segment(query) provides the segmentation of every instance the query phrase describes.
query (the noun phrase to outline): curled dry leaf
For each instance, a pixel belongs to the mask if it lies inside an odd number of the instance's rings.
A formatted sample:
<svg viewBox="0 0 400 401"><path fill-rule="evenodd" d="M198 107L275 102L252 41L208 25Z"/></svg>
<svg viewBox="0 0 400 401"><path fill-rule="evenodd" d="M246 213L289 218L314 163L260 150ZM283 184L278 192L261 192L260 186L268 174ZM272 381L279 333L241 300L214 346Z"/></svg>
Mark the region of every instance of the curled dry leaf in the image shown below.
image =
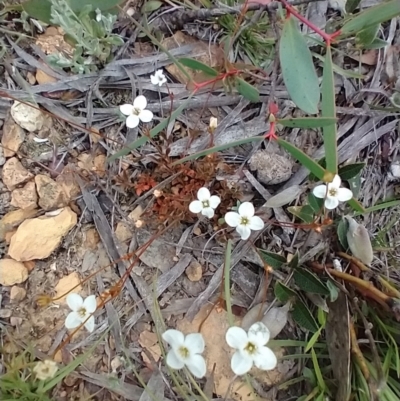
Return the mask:
<svg viewBox="0 0 400 401"><path fill-rule="evenodd" d="M349 247L353 255L361 261L366 265L371 265L373 258L373 251L368 231L363 225L359 224L352 218L346 216L349 226L347 233L347 239Z"/></svg>
<svg viewBox="0 0 400 401"><path fill-rule="evenodd" d="M299 185L293 185L273 196L266 202L265 206L273 208L281 207L290 203L294 200L303 192L303 188Z"/></svg>

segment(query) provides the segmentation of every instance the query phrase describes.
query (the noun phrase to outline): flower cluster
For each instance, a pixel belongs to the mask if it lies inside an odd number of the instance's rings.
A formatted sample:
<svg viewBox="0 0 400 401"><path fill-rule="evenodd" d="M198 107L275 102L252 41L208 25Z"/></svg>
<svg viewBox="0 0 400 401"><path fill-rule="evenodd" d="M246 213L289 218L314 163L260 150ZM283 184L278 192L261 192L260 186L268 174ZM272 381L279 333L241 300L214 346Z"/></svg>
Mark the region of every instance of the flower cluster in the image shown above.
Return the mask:
<svg viewBox="0 0 400 401"><path fill-rule="evenodd" d="M46 380L50 379L54 377L58 369L57 364L55 361L51 360L45 360L44 362L40 361L34 366L33 371L35 374L37 379L40 380Z"/></svg>
<svg viewBox="0 0 400 401"><path fill-rule="evenodd" d="M254 365L261 370L271 370L275 368L277 364L277 359L273 351L266 346L270 337L270 333L267 327L261 322L257 322L250 327L248 333L243 329L239 327L233 327L229 328L226 334L226 340L229 346L237 350L231 360L231 367L233 372L237 375L242 375L248 372ZM173 369L181 369L186 366L193 375L198 378L204 377L206 373L206 363L204 357L201 355L205 347L204 339L200 333L193 333L186 336L178 330L171 329L163 333L162 338L169 344L171 348L167 354L166 361L167 365Z"/></svg>

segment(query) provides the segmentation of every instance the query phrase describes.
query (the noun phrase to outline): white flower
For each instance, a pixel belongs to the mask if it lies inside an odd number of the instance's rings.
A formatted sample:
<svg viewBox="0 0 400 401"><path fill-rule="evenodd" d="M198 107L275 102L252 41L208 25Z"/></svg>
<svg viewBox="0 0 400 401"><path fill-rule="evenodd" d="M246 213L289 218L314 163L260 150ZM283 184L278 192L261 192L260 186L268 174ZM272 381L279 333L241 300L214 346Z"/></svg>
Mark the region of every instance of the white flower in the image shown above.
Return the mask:
<svg viewBox="0 0 400 401"><path fill-rule="evenodd" d="M146 98L142 94L141 96L136 97L132 105L128 104L121 105L120 108L121 113L128 116L126 120L126 124L128 128L134 128L138 126L140 121L145 122L145 123L150 122L153 118L153 114L150 110L146 110L147 102Z"/></svg>
<svg viewBox="0 0 400 401"><path fill-rule="evenodd" d="M163 72L164 71L160 69L155 72L155 74L150 76L151 80L151 83L156 86L158 86L157 85L161 87L163 84L167 82L167 80Z"/></svg>
<svg viewBox="0 0 400 401"><path fill-rule="evenodd" d="M264 227L264 223L260 217L254 216L255 210L253 204L249 202L243 202L239 207L238 212L230 212L226 213L225 218L226 223L230 226L236 228L236 230L240 235L242 240L247 240L250 236L252 230L260 230Z"/></svg>
<svg viewBox="0 0 400 401"><path fill-rule="evenodd" d="M265 346L268 342L270 337L270 333L267 327L261 322L257 322L251 326L247 334L244 329L237 327L233 327L229 328L226 334L226 340L229 346L237 350L234 354L231 360L231 367L233 372L237 375L242 375L246 373L252 368L253 364L258 368L262 370L271 370L275 368L277 364L277 359L272 350Z"/></svg>
<svg viewBox="0 0 400 401"><path fill-rule="evenodd" d="M33 369L33 371L36 375L36 378L40 380L45 380L50 379L54 377L58 369L57 364L55 361L50 360L46 360L43 362L41 361L37 363Z"/></svg>
<svg viewBox="0 0 400 401"><path fill-rule="evenodd" d="M324 206L328 209L334 209L340 204L338 203L350 200L353 196L352 191L346 188L340 188L341 182L340 176L336 175L331 183L327 183L327 185L320 185L314 188L313 191L314 196L321 198L325 198Z"/></svg>
<svg viewBox="0 0 400 401"><path fill-rule="evenodd" d="M197 195L198 200L192 201L189 206L189 210L193 213L199 213L211 219L214 215L214 209L217 208L221 201L220 197L216 195L211 196L210 192L207 188L203 187L198 190Z"/></svg>
<svg viewBox="0 0 400 401"><path fill-rule="evenodd" d="M102 14L100 9L98 8L95 10L96 14L96 21L99 22L102 20Z"/></svg>
<svg viewBox="0 0 400 401"><path fill-rule="evenodd" d="M73 329L79 327L83 322L86 329L90 332L94 331L95 321L93 314L96 310L97 306L95 294L89 296L84 300L79 294L71 293L66 296L66 301L69 307L73 311L68 314L65 323L66 329Z"/></svg>
<svg viewBox="0 0 400 401"><path fill-rule="evenodd" d="M162 334L162 338L171 346L166 358L166 362L172 369L181 369L186 365L189 370L195 377L200 378L204 377L206 373L206 364L204 358L200 354L204 351L205 345L203 337L200 333L195 333L189 334L185 337L183 333L177 330L169 329Z"/></svg>

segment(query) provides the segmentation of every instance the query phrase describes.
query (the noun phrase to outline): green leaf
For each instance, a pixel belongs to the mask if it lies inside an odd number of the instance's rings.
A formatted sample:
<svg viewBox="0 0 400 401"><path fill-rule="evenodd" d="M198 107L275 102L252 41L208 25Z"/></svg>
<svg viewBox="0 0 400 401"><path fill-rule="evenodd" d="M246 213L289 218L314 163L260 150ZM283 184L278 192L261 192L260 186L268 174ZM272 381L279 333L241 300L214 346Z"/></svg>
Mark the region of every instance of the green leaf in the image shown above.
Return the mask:
<svg viewBox="0 0 400 401"><path fill-rule="evenodd" d="M386 201L375 205L371 207L364 209L362 213L367 213L374 212L380 210L385 209L396 206L400 205L400 200L389 200L391 201Z"/></svg>
<svg viewBox="0 0 400 401"><path fill-rule="evenodd" d="M315 196L311 191L308 195L308 203L312 209L315 214L318 214L322 209L324 203L324 199L315 197Z"/></svg>
<svg viewBox="0 0 400 401"><path fill-rule="evenodd" d="M324 327L322 326L320 326L318 330L313 334L310 340L309 340L307 345L304 351L306 353L312 348L319 338Z"/></svg>
<svg viewBox="0 0 400 401"><path fill-rule="evenodd" d="M262 250L263 249L258 249L260 256L264 262L268 264L270 266L275 269L279 269L282 265L286 263L286 259L284 256L274 253Z"/></svg>
<svg viewBox="0 0 400 401"><path fill-rule="evenodd" d="M188 58L180 58L178 61L183 65L193 70L196 70L204 72L205 74L209 76L214 77L218 76L218 71L213 68L210 67L205 64L201 63L201 62L194 59Z"/></svg>
<svg viewBox="0 0 400 401"><path fill-rule="evenodd" d="M356 42L357 46L363 48L367 45L371 44L373 42L377 35L379 31L381 24L375 24L377 25L372 25L358 32L356 36Z"/></svg>
<svg viewBox="0 0 400 401"><path fill-rule="evenodd" d="M353 197L352 199L348 201L348 203L353 209L354 210L361 213L361 214L365 213L365 210L363 206Z"/></svg>
<svg viewBox="0 0 400 401"><path fill-rule="evenodd" d="M327 281L327 286L330 292L330 294L329 296L330 302L335 302L337 299L339 294L339 290L335 284L330 280Z"/></svg>
<svg viewBox="0 0 400 401"><path fill-rule="evenodd" d="M367 50L372 49L380 49L385 47L389 45L389 43L379 38L375 38L369 45L365 45L364 48L365 49Z"/></svg>
<svg viewBox="0 0 400 401"><path fill-rule="evenodd" d="M259 93L255 87L251 85L241 78L236 78L235 80L236 84L236 88L239 93L244 97L250 101L253 102L258 102L259 100Z"/></svg>
<svg viewBox="0 0 400 401"><path fill-rule="evenodd" d="M310 311L307 307L302 300L298 299L295 303L292 312L292 317L294 321L302 327L314 333L318 330L318 325Z"/></svg>
<svg viewBox="0 0 400 401"><path fill-rule="evenodd" d="M296 250L296 252L293 256L288 265L289 268L294 269L298 267L299 263L299 254Z"/></svg>
<svg viewBox="0 0 400 401"><path fill-rule="evenodd" d="M157 0L152 0L145 2L141 9L141 12L144 13L150 13L159 9L163 4L161 1Z"/></svg>
<svg viewBox="0 0 400 401"><path fill-rule="evenodd" d="M304 117L302 118L297 118L277 119L277 123L287 127L296 128L294 127L303 128L314 128L323 127L329 125L335 124L337 120L336 118L309 117Z"/></svg>
<svg viewBox="0 0 400 401"><path fill-rule="evenodd" d="M324 391L327 390L327 386L323 378L323 375L319 366L318 359L314 349L312 348L311 350L313 365L318 384L318 386L322 391L323 392L318 396L316 401L321 401L325 399ZM322 397L321 396L322 393Z"/></svg>
<svg viewBox="0 0 400 401"><path fill-rule="evenodd" d="M88 5L92 5L92 10L100 9L102 11L109 11L123 2L125 0L68 0L71 6L71 7L74 11L79 12L85 7Z"/></svg>
<svg viewBox="0 0 400 401"><path fill-rule="evenodd" d="M310 50L304 37L300 32L294 17L291 16L285 20L282 33L280 40L280 51L279 49L281 67L285 84L291 98L298 108L309 114L318 114L318 104L320 100L320 91L318 77L315 70Z"/></svg>
<svg viewBox="0 0 400 401"><path fill-rule="evenodd" d="M297 293L288 287L284 284L278 281L277 281L274 287L274 293L276 297L280 302L285 303L289 301L290 299L297 298Z"/></svg>
<svg viewBox="0 0 400 401"><path fill-rule="evenodd" d="M308 270L304 268L300 268L295 270L293 275L295 282L299 288L303 291L323 295L329 295L329 290L316 275L312 273Z"/></svg>
<svg viewBox="0 0 400 401"><path fill-rule="evenodd" d="M400 0L393 0L388 2L384 2L376 6L371 7L357 15L345 24L340 31L342 35L350 35L354 33L364 29L370 26L387 21L399 15L400 13Z"/></svg>
<svg viewBox="0 0 400 401"><path fill-rule="evenodd" d="M353 193L353 197L356 199L358 198L361 188L361 171L358 175L352 178L347 180L350 188Z"/></svg>
<svg viewBox="0 0 400 401"><path fill-rule="evenodd" d="M343 219L341 219L337 227L337 233L339 241L345 251L348 249L347 234L348 228L348 224L347 220Z"/></svg>
<svg viewBox="0 0 400 401"><path fill-rule="evenodd" d="M332 62L331 48L328 45L326 53L323 71L322 91L321 115L324 117L330 117L332 118L336 116L335 95L335 89ZM336 124L322 127L325 152L326 167L327 171L335 174L337 171L337 129Z"/></svg>
<svg viewBox="0 0 400 401"><path fill-rule="evenodd" d="M51 13L51 2L47 0L30 0L22 3L23 10L31 17L46 23L50 25Z"/></svg>
<svg viewBox="0 0 400 401"><path fill-rule="evenodd" d="M334 72L342 76L347 78L364 79L364 75L355 72L350 70L346 70L342 68L336 64L332 64ZM325 57L319 54L313 52L312 54L314 58L316 58L322 61L323 62L325 62Z"/></svg>
<svg viewBox="0 0 400 401"><path fill-rule="evenodd" d="M172 165L175 165L183 163L192 160L197 159L197 158L221 151L232 147L238 146L255 141L262 141L264 137L265 136L254 136L256 137L252 137L246 138L228 143L221 145L212 147L198 152L183 158L174 162Z"/></svg>
<svg viewBox="0 0 400 401"><path fill-rule="evenodd" d="M278 137L277 142L285 149L296 159L306 168L312 173L320 180L324 178L325 173L325 169L302 151L295 146L288 142Z"/></svg>
<svg viewBox="0 0 400 401"><path fill-rule="evenodd" d="M156 136L160 132L167 127L169 123L177 118L180 114L188 105L193 94L191 94L186 102L185 102L177 109L172 113L170 117L163 120L155 127L150 131L150 137L152 138ZM142 137L129 144L119 151L117 152L108 159L110 162L126 155L131 151L146 143L150 139L146 136L142 136Z"/></svg>
<svg viewBox="0 0 400 401"><path fill-rule="evenodd" d="M358 8L360 3L361 3L361 0L348 0L346 1L346 5L345 7L346 13L350 14L354 13L354 11Z"/></svg>
<svg viewBox="0 0 400 401"><path fill-rule="evenodd" d="M346 180L346 181L353 178L359 174L365 166L365 163L361 162L361 163L348 164L339 168L338 174L342 180Z"/></svg>
<svg viewBox="0 0 400 401"><path fill-rule="evenodd" d="M316 182L321 180L312 173L310 173L308 177L309 180L312 181ZM318 164L324 169L326 168L326 162L325 158L321 158L323 159L318 160Z"/></svg>
<svg viewBox="0 0 400 401"><path fill-rule="evenodd" d="M312 223L314 220L314 212L311 206L310 205L306 205L304 206L292 206L287 208L289 212L303 221L308 224Z"/></svg>

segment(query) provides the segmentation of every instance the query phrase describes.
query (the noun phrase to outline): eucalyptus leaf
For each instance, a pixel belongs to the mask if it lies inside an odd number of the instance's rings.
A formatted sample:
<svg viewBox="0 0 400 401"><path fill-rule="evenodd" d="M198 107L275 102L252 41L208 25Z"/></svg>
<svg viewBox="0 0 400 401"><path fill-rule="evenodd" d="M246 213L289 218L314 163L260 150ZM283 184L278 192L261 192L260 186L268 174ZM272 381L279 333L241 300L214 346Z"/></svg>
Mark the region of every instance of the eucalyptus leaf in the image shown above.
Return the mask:
<svg viewBox="0 0 400 401"><path fill-rule="evenodd" d="M211 67L197 60L189 58L180 58L178 61L183 65L193 70L196 70L204 72L207 75L212 77L216 77L218 75L218 71Z"/></svg>
<svg viewBox="0 0 400 401"><path fill-rule="evenodd" d="M337 229L337 233L339 241L341 245L345 251L348 249L347 234L348 228L348 224L346 219L341 219L338 224Z"/></svg>
<svg viewBox="0 0 400 401"><path fill-rule="evenodd" d="M274 293L276 297L279 301L283 303L287 303L289 300L296 299L297 297L297 293L288 287L284 284L278 281L277 281L274 288Z"/></svg>
<svg viewBox="0 0 400 401"><path fill-rule="evenodd" d="M142 7L141 12L144 13L150 13L155 11L159 9L163 4L161 1L157 0L149 0L151 1L146 1Z"/></svg>
<svg viewBox="0 0 400 401"><path fill-rule="evenodd" d="M318 325L309 309L299 298L294 305L292 312L292 317L295 322L305 329L310 331L314 333L318 330Z"/></svg>
<svg viewBox="0 0 400 401"><path fill-rule="evenodd" d="M275 269L279 269L282 265L286 263L286 259L284 256L274 253L262 250L263 249L258 249L259 253L260 256L263 261L270 266Z"/></svg>
<svg viewBox="0 0 400 401"><path fill-rule="evenodd" d="M340 167L338 173L342 180L348 180L353 178L359 174L365 166L366 164L362 162L363 163L358 163L350 164Z"/></svg>
<svg viewBox="0 0 400 401"><path fill-rule="evenodd" d="M380 49L385 47L389 45L389 43L379 38L375 38L370 44L364 46L365 51L366 50L373 49Z"/></svg>
<svg viewBox="0 0 400 401"><path fill-rule="evenodd" d="M320 91L318 77L316 73L311 54L306 40L299 30L296 19L292 16L285 20L280 40L280 47L279 52L282 71L285 84L291 98L298 108L309 114L318 114L318 106L320 99Z"/></svg>
<svg viewBox="0 0 400 401"><path fill-rule="evenodd" d="M268 200L265 205L267 207L275 208L283 206L290 203L298 197L304 190L302 186L298 185L294 185L292 186L287 188L277 194L273 196L269 199Z"/></svg>
<svg viewBox="0 0 400 401"><path fill-rule="evenodd" d="M293 275L296 285L303 291L323 295L329 295L329 290L316 275L304 268L299 268L294 271Z"/></svg>
<svg viewBox="0 0 400 401"><path fill-rule="evenodd" d="M251 85L241 78L236 78L235 80L236 84L236 88L239 93L244 97L250 101L253 102L258 102L259 100L259 93L257 89L253 86Z"/></svg>
<svg viewBox="0 0 400 401"><path fill-rule="evenodd" d="M309 205L305 205L303 206L296 206L288 207L288 211L303 221L308 224L311 224L314 220L314 213L313 208Z"/></svg>
<svg viewBox="0 0 400 401"><path fill-rule="evenodd" d="M310 117L305 117L301 118L295 118L277 119L277 123L286 127L296 128L315 128L322 127L334 124L337 122L337 118Z"/></svg>
<svg viewBox="0 0 400 401"><path fill-rule="evenodd" d="M308 195L308 203L312 209L315 214L319 213L322 209L324 203L324 199L315 197L315 196L311 191Z"/></svg>
<svg viewBox="0 0 400 401"><path fill-rule="evenodd" d="M368 45L369 45L373 42L377 35L379 31L381 24L375 24L377 25L372 25L358 32L356 36L356 42L357 46L363 48Z"/></svg>
<svg viewBox="0 0 400 401"><path fill-rule="evenodd" d="M294 269L298 267L299 263L299 254L296 250L296 252L293 256L289 263L288 262L288 267L292 269Z"/></svg>

